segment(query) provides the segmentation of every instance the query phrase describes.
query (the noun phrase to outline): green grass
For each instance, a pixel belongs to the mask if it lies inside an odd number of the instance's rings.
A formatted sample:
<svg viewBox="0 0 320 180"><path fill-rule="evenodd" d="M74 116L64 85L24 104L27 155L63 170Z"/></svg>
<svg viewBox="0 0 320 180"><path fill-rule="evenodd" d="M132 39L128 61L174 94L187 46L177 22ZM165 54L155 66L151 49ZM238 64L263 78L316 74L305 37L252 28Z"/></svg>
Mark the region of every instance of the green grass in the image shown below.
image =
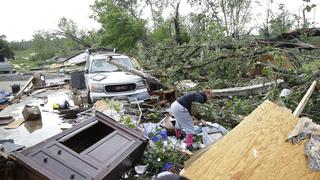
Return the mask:
<svg viewBox="0 0 320 180"><path fill-rule="evenodd" d="M35 52L31 49L26 49L28 50L22 50L13 52L15 53L15 58L14 60L10 60L10 63L14 66L17 71L21 72L30 70L30 68L38 67L39 63L39 61L33 60L32 57L32 53L34 53Z"/></svg>
<svg viewBox="0 0 320 180"><path fill-rule="evenodd" d="M28 50L24 50L14 51L15 55L15 58L18 59L22 59L27 57L31 57L31 54L34 53L33 49L26 49Z"/></svg>
<svg viewBox="0 0 320 180"><path fill-rule="evenodd" d="M319 69L320 67L320 59L318 60L316 60L308 63L304 63L302 66L303 69L305 70L309 70L313 71Z"/></svg>

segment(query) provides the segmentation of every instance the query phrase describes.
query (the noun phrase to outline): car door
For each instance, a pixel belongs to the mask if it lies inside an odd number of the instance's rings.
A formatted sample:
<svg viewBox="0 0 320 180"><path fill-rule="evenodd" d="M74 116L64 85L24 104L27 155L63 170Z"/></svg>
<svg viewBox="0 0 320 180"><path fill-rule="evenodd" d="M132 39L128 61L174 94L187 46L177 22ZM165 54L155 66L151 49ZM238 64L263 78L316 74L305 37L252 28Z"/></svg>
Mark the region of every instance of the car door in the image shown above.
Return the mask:
<svg viewBox="0 0 320 180"><path fill-rule="evenodd" d="M89 91L88 79L90 66L90 58L88 58L86 62L85 69L84 68L84 73L85 79L84 77L85 81L85 84L88 91Z"/></svg>

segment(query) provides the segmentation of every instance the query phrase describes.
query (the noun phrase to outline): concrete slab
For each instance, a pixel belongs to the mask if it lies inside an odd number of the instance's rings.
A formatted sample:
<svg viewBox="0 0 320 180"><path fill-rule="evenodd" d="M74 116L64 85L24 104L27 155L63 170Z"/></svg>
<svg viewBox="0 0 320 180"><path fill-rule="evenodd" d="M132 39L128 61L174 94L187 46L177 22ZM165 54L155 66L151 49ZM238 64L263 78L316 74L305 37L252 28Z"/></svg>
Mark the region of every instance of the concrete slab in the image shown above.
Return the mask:
<svg viewBox="0 0 320 180"><path fill-rule="evenodd" d="M58 114L53 111L51 105L40 106L40 104L46 104L46 97L51 94L55 94L61 92L71 92L67 89L62 89L57 91L55 90L48 90L34 96L29 96L21 99L19 103L12 104L0 112L0 116L12 116L16 119L23 118L22 111L25 105L38 105L41 111L42 120L34 121L29 121L24 123L16 129L5 129L4 126L0 126L0 135L1 139L13 139L14 143L28 147L32 146L61 132L60 123L64 122L59 116Z"/></svg>

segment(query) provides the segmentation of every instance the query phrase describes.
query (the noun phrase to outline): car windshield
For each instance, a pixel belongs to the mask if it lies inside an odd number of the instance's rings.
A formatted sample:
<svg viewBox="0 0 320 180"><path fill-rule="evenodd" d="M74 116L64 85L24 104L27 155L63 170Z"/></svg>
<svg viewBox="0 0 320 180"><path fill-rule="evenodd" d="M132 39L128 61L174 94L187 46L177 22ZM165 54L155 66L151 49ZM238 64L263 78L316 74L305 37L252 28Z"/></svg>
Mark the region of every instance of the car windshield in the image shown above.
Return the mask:
<svg viewBox="0 0 320 180"><path fill-rule="evenodd" d="M120 71L120 69L114 65L108 63L106 59L96 59L92 60L91 70L90 73L108 72ZM132 68L133 66L129 58L115 58L114 60L121 64L125 65Z"/></svg>

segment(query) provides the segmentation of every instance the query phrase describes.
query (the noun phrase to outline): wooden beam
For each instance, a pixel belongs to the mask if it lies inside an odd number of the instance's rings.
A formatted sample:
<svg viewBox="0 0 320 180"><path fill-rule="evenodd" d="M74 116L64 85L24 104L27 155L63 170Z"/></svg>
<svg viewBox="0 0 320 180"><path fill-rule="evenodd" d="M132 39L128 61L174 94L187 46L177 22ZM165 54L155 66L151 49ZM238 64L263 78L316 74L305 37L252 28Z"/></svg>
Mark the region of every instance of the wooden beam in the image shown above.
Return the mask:
<svg viewBox="0 0 320 180"><path fill-rule="evenodd" d="M313 82L309 88L307 92L302 99L295 110L293 114L298 117L299 117L299 116L303 110L305 106L310 98L316 86L317 82L318 81L313 81Z"/></svg>
<svg viewBox="0 0 320 180"><path fill-rule="evenodd" d="M280 84L284 82L283 80L279 79L277 81L271 82L255 85L248 86L244 87L238 87L222 89L218 89L212 90L213 94L216 96L240 96L252 94L256 94L264 92L268 89L267 88L275 84Z"/></svg>
<svg viewBox="0 0 320 180"><path fill-rule="evenodd" d="M14 103L16 99L20 99L23 94L23 93L32 82L33 78L33 77L34 76L30 77L26 84L24 85L22 89L20 89L20 91L12 98L14 99L9 100L9 104L10 104Z"/></svg>

